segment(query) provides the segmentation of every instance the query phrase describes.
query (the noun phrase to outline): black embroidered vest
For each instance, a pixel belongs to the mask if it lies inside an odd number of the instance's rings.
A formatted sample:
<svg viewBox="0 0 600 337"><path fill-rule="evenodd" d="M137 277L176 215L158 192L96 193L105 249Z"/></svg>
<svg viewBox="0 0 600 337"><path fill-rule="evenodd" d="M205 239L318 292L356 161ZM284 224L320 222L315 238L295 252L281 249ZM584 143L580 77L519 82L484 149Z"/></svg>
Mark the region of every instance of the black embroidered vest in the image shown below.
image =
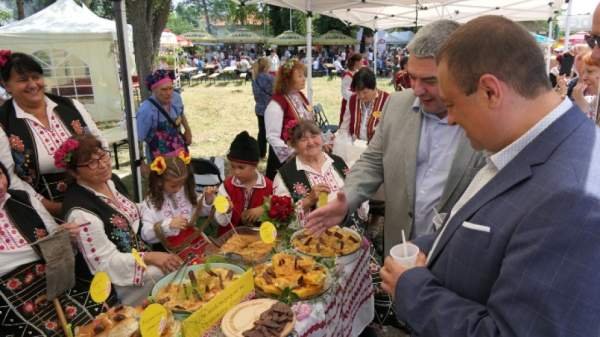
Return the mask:
<svg viewBox="0 0 600 337"><path fill-rule="evenodd" d="M146 251L148 247L142 240L139 234L139 228L137 233L133 232L130 223L126 223L126 227L123 221L127 221L127 217L109 205L92 192L76 183L72 183L67 190L63 203L63 210L66 215L75 209L81 209L92 213L99 217L104 224L105 232L110 240L114 243L118 250L123 253L130 253L132 248L136 248L139 251ZM119 184L115 184L120 194L128 195L125 191L121 192Z"/></svg>
<svg viewBox="0 0 600 337"><path fill-rule="evenodd" d="M281 175L282 179L291 195L294 202L296 202L304 197L304 195L310 191L310 183L304 171L300 171L297 169L295 157L285 163L278 171ZM343 159L333 154L326 154L333 159L333 168L345 179L348 168Z"/></svg>
<svg viewBox="0 0 600 337"><path fill-rule="evenodd" d="M4 208L9 218L14 226L28 243L32 243L48 235L47 230L43 221L36 211L33 208L29 196L25 191L17 190L7 190L11 197L7 199ZM42 255L37 245L33 245L31 246L40 257L42 260Z"/></svg>
<svg viewBox="0 0 600 337"><path fill-rule="evenodd" d="M37 192L52 200L64 193L64 173L47 175L47 177L42 177L39 173L39 167L37 149L33 132L25 120L16 117L16 112L13 105L13 99L9 99L0 109L0 122L8 138L13 159L15 163L15 173L23 180L32 185ZM81 115L74 105L71 99L50 94L45 95L51 100L57 104L54 110L68 130L72 134L82 134L87 126L84 121Z"/></svg>

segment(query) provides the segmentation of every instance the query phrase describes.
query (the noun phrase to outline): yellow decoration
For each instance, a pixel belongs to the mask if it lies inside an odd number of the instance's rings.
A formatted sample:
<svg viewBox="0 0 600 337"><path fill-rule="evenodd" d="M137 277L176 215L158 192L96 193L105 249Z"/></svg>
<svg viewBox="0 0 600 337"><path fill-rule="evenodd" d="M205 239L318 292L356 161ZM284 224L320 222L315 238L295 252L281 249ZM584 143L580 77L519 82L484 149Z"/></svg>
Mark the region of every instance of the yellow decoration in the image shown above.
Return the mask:
<svg viewBox="0 0 600 337"><path fill-rule="evenodd" d="M188 152L184 151L186 150L182 150L178 153L178 157L187 165L189 165L191 161L191 157Z"/></svg>
<svg viewBox="0 0 600 337"><path fill-rule="evenodd" d="M142 313L140 319L140 330L142 337L160 337L166 325L168 312L162 305L154 303L148 306Z"/></svg>
<svg viewBox="0 0 600 337"><path fill-rule="evenodd" d="M382 113L380 112L382 111L373 111L372 116L375 118L380 118Z"/></svg>
<svg viewBox="0 0 600 337"><path fill-rule="evenodd" d="M259 233L261 240L265 243L269 244L275 242L277 235L277 231L275 226L271 222L267 221L261 223L261 225L259 229Z"/></svg>
<svg viewBox="0 0 600 337"><path fill-rule="evenodd" d="M157 156L153 161L150 166L150 169L155 172L159 175L162 175L165 171L167 169L165 160L163 156Z"/></svg>
<svg viewBox="0 0 600 337"><path fill-rule="evenodd" d="M135 248L132 248L131 254L133 255L135 261L138 265L144 269L147 269L147 266L143 260L142 256L139 253Z"/></svg>
<svg viewBox="0 0 600 337"><path fill-rule="evenodd" d="M109 296L111 292L111 281L109 275L105 272L97 272L92 280L90 287L90 295L93 301L97 303L104 303Z"/></svg>
<svg viewBox="0 0 600 337"><path fill-rule="evenodd" d="M329 194L326 192L319 192L318 196L317 207L318 208L320 208L327 205L328 201Z"/></svg>
<svg viewBox="0 0 600 337"><path fill-rule="evenodd" d="M254 290L253 270L249 269L236 280L231 283L222 291L215 296L215 297L185 320L183 322L183 336L201 336L213 326L218 323L229 310L242 301Z"/></svg>
<svg viewBox="0 0 600 337"><path fill-rule="evenodd" d="M215 197L214 204L215 209L218 213L223 214L227 213L230 205L228 200L225 196L221 195L219 195Z"/></svg>

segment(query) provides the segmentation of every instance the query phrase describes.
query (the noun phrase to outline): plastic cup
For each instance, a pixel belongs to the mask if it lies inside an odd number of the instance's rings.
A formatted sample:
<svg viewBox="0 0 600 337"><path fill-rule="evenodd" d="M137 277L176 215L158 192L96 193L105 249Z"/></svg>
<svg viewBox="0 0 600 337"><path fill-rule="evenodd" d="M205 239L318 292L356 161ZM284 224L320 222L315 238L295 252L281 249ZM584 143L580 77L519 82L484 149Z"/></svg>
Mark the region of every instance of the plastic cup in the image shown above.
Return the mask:
<svg viewBox="0 0 600 337"><path fill-rule="evenodd" d="M409 268L415 266L417 256L419 252L419 247L411 243L404 243L406 244L401 243L394 246L390 249L390 255L399 263L403 266ZM405 253L405 249L404 245L406 245L406 255Z"/></svg>

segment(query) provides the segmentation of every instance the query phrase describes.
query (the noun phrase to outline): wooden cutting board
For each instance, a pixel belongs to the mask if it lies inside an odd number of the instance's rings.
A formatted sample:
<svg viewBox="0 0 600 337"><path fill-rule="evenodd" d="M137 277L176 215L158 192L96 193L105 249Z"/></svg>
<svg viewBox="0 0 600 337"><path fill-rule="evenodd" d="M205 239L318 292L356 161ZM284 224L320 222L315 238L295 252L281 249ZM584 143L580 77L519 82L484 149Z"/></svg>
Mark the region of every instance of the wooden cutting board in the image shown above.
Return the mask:
<svg viewBox="0 0 600 337"><path fill-rule="evenodd" d="M221 327L223 333L228 337L243 337L242 333L252 328L255 321L257 321L262 313L268 310L271 306L277 302L276 300L262 298L264 299L257 299L241 303L228 311L222 320ZM291 333L295 325L296 321L294 315L292 322L288 323L282 332L281 337L285 337Z"/></svg>

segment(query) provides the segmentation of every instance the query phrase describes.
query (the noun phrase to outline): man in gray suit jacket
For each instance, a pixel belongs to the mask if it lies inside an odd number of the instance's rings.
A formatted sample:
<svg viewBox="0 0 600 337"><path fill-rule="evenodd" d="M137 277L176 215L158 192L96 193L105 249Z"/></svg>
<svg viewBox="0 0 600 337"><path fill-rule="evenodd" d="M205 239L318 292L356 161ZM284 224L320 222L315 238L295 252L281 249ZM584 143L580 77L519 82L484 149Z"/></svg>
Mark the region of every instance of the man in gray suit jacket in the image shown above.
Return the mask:
<svg viewBox="0 0 600 337"><path fill-rule="evenodd" d="M367 149L352 168L345 181L344 192L339 194L338 199L309 214L307 226L318 232L342 222L345 216L358 208L360 204L373 196L380 186L384 184L386 206L384 228L384 251L386 255L392 246L400 242L402 229L411 238L434 232L433 220L436 210L441 213L448 212L467 186L483 162L481 154L472 149L461 128L447 123L446 108L438 94L436 67L434 56L438 49L452 32L458 27L457 22L441 20L423 27L408 46L410 53L407 68L413 89L392 94L384 108L381 121Z"/></svg>

